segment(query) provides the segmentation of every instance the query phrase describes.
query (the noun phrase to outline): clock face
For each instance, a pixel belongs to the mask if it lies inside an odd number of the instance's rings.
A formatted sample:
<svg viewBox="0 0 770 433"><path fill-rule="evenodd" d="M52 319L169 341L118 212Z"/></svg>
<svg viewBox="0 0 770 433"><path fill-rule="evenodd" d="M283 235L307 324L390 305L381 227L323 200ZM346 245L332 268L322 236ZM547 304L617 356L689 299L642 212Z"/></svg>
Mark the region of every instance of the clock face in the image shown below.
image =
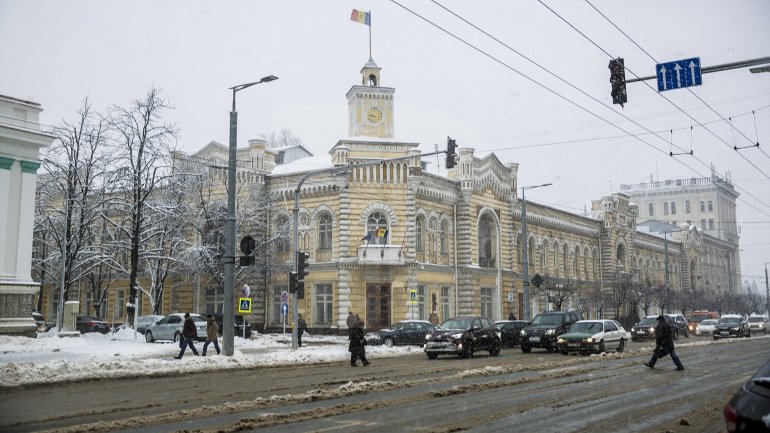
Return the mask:
<svg viewBox="0 0 770 433"><path fill-rule="evenodd" d="M365 115L366 121L373 124L377 124L381 123L383 119L383 113L379 108L373 107L367 110Z"/></svg>

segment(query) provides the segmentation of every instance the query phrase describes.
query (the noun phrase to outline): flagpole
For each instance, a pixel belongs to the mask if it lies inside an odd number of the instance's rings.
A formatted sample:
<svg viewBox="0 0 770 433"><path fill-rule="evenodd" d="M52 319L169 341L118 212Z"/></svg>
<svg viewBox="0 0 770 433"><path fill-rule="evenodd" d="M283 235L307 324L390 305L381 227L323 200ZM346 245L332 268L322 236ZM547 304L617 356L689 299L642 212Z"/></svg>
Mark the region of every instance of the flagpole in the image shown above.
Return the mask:
<svg viewBox="0 0 770 433"><path fill-rule="evenodd" d="M369 29L369 42L370 60L372 57L372 53L371 34L371 26L372 28L371 21L371 10L369 10L368 13L370 18Z"/></svg>

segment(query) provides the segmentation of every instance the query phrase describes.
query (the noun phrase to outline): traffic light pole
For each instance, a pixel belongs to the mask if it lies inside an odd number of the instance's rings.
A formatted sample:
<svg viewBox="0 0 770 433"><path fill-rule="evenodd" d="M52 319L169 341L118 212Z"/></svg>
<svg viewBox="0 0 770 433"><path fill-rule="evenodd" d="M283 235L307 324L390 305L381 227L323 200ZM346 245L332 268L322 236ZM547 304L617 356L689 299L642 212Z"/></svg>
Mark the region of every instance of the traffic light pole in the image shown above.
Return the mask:
<svg viewBox="0 0 770 433"><path fill-rule="evenodd" d="M311 177L324 174L335 174L345 172L353 168L379 165L386 162L419 158L446 153L448 151L438 151L413 156L385 159L358 164L319 170L309 172L302 177L295 188L294 195L295 202L293 210L293 241L294 249L292 269L296 272L299 272L298 265L298 257L297 252L299 251L298 228L299 204L301 189L303 184ZM292 349L297 349L298 345L298 328L297 324L298 318L298 300L297 291L293 290L291 298L292 310Z"/></svg>

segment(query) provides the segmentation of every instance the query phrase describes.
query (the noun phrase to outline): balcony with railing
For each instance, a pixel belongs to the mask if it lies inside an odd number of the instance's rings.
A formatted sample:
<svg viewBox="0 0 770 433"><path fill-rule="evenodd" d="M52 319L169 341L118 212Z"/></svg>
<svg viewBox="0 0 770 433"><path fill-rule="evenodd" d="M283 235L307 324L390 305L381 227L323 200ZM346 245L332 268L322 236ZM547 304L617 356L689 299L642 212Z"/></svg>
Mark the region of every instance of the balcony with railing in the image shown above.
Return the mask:
<svg viewBox="0 0 770 433"><path fill-rule="evenodd" d="M402 252L402 246L385 244L383 245L370 244L368 245L362 245L358 247L358 264L375 265L401 265L405 264Z"/></svg>

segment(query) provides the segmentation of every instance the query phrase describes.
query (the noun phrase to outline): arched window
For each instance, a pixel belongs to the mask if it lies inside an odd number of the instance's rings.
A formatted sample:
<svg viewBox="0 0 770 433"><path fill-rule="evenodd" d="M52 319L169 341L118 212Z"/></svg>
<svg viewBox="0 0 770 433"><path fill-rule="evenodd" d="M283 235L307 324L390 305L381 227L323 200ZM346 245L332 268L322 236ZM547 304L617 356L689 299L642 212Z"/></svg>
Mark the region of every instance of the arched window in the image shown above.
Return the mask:
<svg viewBox="0 0 770 433"><path fill-rule="evenodd" d="M418 215L416 222L416 249L421 252L424 251L424 219Z"/></svg>
<svg viewBox="0 0 770 433"><path fill-rule="evenodd" d="M318 241L318 249L332 249L332 220L331 215L325 214L319 219L318 234L319 234Z"/></svg>
<svg viewBox="0 0 770 433"><path fill-rule="evenodd" d="M435 218L431 218L428 223L428 238L427 251L432 254L436 254L437 238L436 240L437 234L437 221Z"/></svg>
<svg viewBox="0 0 770 433"><path fill-rule="evenodd" d="M562 256L563 254L562 262L563 272L564 276L568 276L569 263L569 256L568 247L566 243L563 247Z"/></svg>
<svg viewBox="0 0 770 433"><path fill-rule="evenodd" d="M291 244L290 240L291 226L292 226L291 221L287 216L283 216L278 219L276 226L276 230L275 232L277 235L276 246L276 250L283 253L291 251Z"/></svg>
<svg viewBox="0 0 770 433"><path fill-rule="evenodd" d="M672 215L676 214L676 204L675 202L671 202L671 213Z"/></svg>
<svg viewBox="0 0 770 433"><path fill-rule="evenodd" d="M440 255L447 255L447 245L448 225L446 221L443 221L440 226L439 239Z"/></svg>
<svg viewBox="0 0 770 433"><path fill-rule="evenodd" d="M389 231L388 222L386 215L379 211L375 211L367 218L367 236L369 236L369 243L375 244L386 245Z"/></svg>
<svg viewBox="0 0 770 433"><path fill-rule="evenodd" d="M548 266L549 262L548 257L549 245L547 240L543 240L541 247L540 267L540 271L544 274L548 274Z"/></svg>
<svg viewBox="0 0 770 433"><path fill-rule="evenodd" d="M573 274L576 279L580 279L579 264L579 258L580 252L579 247L576 246L575 248L573 260Z"/></svg>
<svg viewBox="0 0 770 433"><path fill-rule="evenodd" d="M664 215L668 215L669 213L669 211L668 202L664 202L663 205L663 211Z"/></svg>
<svg viewBox="0 0 770 433"><path fill-rule="evenodd" d="M479 265L482 267L495 267L496 245L496 236L495 223L489 214L484 213L479 222L478 236L479 252Z"/></svg>
<svg viewBox="0 0 770 433"><path fill-rule="evenodd" d="M558 243L554 243L553 250L553 257L552 255L553 261L553 275L557 275L559 272L559 247Z"/></svg>

